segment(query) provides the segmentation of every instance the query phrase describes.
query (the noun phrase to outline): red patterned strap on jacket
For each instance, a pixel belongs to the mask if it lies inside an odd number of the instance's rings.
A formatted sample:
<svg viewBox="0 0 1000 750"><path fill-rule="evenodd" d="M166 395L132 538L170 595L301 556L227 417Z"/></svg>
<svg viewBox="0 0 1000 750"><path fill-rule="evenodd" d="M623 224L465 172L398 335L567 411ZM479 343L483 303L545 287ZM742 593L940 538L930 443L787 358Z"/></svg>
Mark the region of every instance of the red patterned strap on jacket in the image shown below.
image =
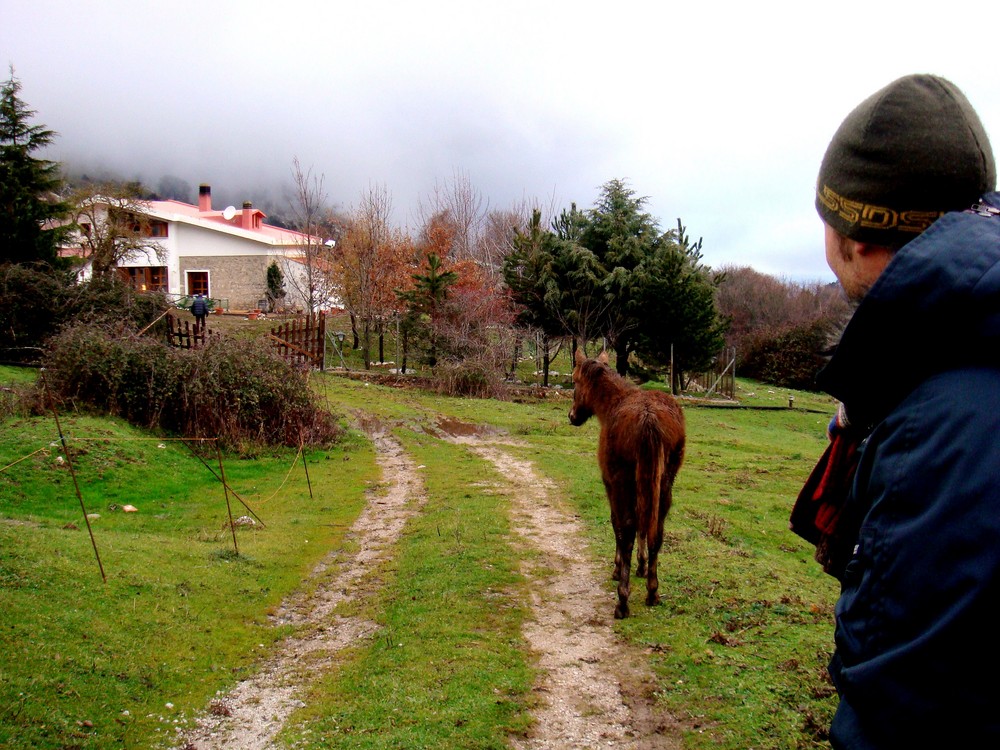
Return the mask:
<svg viewBox="0 0 1000 750"><path fill-rule="evenodd" d="M845 510L860 456L860 447L863 437L852 430L841 409L829 427L831 441L800 492L792 511L790 521L791 530L817 547L815 556L826 572L839 578L853 551L860 525L860 518Z"/></svg>

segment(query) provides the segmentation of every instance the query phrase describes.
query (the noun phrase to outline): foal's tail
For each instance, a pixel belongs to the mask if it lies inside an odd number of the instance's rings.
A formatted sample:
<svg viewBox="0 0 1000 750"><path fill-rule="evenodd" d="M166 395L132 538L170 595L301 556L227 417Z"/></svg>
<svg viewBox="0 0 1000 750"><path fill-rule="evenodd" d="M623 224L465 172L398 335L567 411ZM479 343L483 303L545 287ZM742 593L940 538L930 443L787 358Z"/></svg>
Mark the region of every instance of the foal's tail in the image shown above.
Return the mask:
<svg viewBox="0 0 1000 750"><path fill-rule="evenodd" d="M638 532L647 543L652 543L657 532L661 501L669 502L669 498L661 498L662 479L667 468L665 446L662 434L657 425L651 424L645 427L639 444L635 471Z"/></svg>

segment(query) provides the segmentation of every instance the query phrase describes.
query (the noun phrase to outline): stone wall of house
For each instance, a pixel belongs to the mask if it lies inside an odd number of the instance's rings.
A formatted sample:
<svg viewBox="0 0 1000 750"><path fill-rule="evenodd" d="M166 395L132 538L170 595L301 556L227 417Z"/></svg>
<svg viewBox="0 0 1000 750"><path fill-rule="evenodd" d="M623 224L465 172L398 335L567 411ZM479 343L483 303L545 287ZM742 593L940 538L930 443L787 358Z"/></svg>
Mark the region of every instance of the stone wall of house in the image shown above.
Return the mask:
<svg viewBox="0 0 1000 750"><path fill-rule="evenodd" d="M259 301L265 299L267 286L266 271L271 259L265 256L190 256L180 258L180 272L183 278L188 270L209 271L210 296L216 300L222 300L229 310L248 310L258 307Z"/></svg>

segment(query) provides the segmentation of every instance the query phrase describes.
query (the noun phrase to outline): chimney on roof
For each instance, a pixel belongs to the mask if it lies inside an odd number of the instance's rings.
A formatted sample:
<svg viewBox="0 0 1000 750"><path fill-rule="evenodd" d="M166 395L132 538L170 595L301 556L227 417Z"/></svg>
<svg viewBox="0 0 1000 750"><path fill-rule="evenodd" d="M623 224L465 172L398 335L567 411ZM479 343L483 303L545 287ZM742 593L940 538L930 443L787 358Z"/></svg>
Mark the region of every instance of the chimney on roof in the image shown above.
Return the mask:
<svg viewBox="0 0 1000 750"><path fill-rule="evenodd" d="M241 224L242 228L248 230L253 229L253 205L251 201L243 201L242 220Z"/></svg>
<svg viewBox="0 0 1000 750"><path fill-rule="evenodd" d="M211 187L207 184L201 184L199 188L199 202L198 204L200 212L208 212L212 210L211 199Z"/></svg>

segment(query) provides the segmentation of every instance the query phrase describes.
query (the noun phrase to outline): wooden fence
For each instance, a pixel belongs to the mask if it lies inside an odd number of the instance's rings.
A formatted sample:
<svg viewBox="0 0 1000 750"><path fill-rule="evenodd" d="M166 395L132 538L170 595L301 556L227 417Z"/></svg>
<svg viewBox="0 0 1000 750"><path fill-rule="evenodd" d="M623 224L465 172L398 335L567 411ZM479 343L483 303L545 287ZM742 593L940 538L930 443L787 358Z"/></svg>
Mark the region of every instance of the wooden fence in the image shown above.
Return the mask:
<svg viewBox="0 0 1000 750"><path fill-rule="evenodd" d="M273 345L282 357L289 363L324 369L324 354L326 334L326 318L322 312L317 315L310 314L303 319L290 321L271 329L269 336Z"/></svg>
<svg viewBox="0 0 1000 750"><path fill-rule="evenodd" d="M278 354L291 364L323 369L326 332L326 319L324 313L317 315L310 315L304 318L286 322L271 329L268 338ZM188 320L181 320L168 312L165 316L167 327L167 343L171 346L188 349L197 349L205 346L207 341L220 337L219 333L208 328L199 329Z"/></svg>

